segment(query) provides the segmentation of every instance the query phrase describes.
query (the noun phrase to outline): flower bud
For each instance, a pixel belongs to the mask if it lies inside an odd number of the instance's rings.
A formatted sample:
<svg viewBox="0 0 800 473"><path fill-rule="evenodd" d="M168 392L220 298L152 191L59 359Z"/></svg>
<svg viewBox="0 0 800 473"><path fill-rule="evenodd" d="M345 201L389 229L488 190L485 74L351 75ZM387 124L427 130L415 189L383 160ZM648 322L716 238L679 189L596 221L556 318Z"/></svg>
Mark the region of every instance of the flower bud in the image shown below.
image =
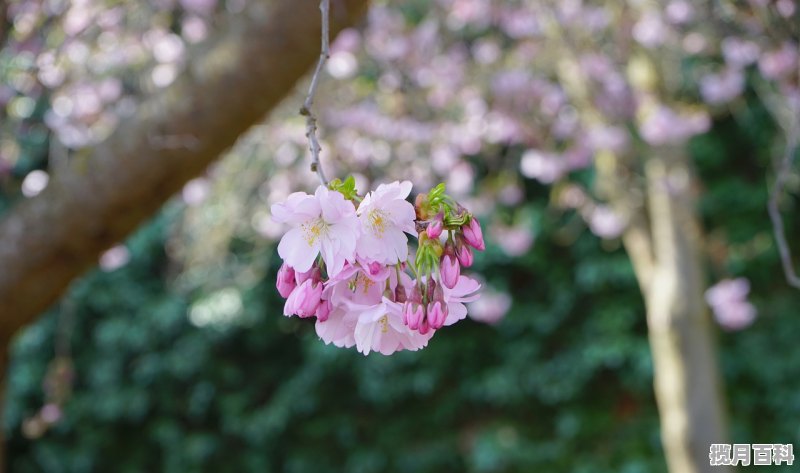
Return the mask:
<svg viewBox="0 0 800 473"><path fill-rule="evenodd" d="M462 226L462 232L464 239L468 245L480 251L485 250L485 244L482 233L482 230L478 219L473 216L467 225Z"/></svg>
<svg viewBox="0 0 800 473"><path fill-rule="evenodd" d="M427 227L426 232L430 239L438 239L442 232L444 227L443 220L443 216L440 212L435 218L430 221Z"/></svg>
<svg viewBox="0 0 800 473"><path fill-rule="evenodd" d="M284 315L297 315L302 318L309 317L315 314L321 300L321 296L323 287L321 283L316 283L311 279L307 279L301 285L294 289L287 300L284 309Z"/></svg>
<svg viewBox="0 0 800 473"><path fill-rule="evenodd" d="M428 333L430 329L430 326L428 321L427 318L421 322L418 330L421 335L424 335Z"/></svg>
<svg viewBox="0 0 800 473"><path fill-rule="evenodd" d="M316 266L312 266L312 268L307 271L302 273L299 272L295 272L296 285L302 285L305 281L310 279L317 281L321 279L321 275L319 270Z"/></svg>
<svg viewBox="0 0 800 473"><path fill-rule="evenodd" d="M404 324L413 330L418 330L425 317L425 307L421 304L410 302L406 302L403 307L403 314Z"/></svg>
<svg viewBox="0 0 800 473"><path fill-rule="evenodd" d="M466 267L470 267L473 263L473 254L471 249L466 245L461 244L456 249L456 256L461 266Z"/></svg>
<svg viewBox="0 0 800 473"><path fill-rule="evenodd" d="M453 289L457 283L460 276L460 266L456 257L454 256L445 254L442 258L440 264L440 278L443 285L450 289Z"/></svg>
<svg viewBox="0 0 800 473"><path fill-rule="evenodd" d="M447 316L447 306L440 301L436 301L429 304L427 308L427 320L430 328L435 330L440 328L443 326Z"/></svg>
<svg viewBox="0 0 800 473"><path fill-rule="evenodd" d="M288 298L297 285L295 281L295 273L294 269L285 263L283 263L278 272L276 284L278 291L283 298Z"/></svg>
<svg viewBox="0 0 800 473"><path fill-rule="evenodd" d="M321 323L327 320L332 310L332 303L328 300L322 300L318 306L315 314L317 318Z"/></svg>

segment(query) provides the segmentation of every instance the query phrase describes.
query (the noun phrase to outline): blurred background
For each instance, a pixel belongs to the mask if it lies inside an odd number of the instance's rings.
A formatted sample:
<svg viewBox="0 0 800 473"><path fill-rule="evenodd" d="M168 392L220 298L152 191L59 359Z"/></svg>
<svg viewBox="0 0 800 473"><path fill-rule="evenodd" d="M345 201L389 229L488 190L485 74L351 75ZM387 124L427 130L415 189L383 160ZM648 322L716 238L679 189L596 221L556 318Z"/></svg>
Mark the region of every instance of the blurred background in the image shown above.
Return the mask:
<svg viewBox="0 0 800 473"><path fill-rule="evenodd" d="M693 230L685 260L690 288L670 295L700 304L678 317L701 325L693 342L712 355L699 360L727 442L800 444L800 293L786 282L767 209L778 165L797 154L800 95L798 53L800 14L796 0L734 2L541 0L373 1L364 22L337 35L316 100L327 176L354 176L362 193L384 181L409 179L419 193L442 181L452 195L480 216L488 244L470 272L484 283L482 299L470 305L469 319L444 330L421 352L366 356L322 344L310 321L284 317L274 282L280 262L274 247L285 229L270 220L268 207L294 191L312 191L318 179L309 169L304 118L298 115L307 81L202 176L192 181L142 228L103 254L96 269L73 283L61 301L18 335L11 347L3 420L8 470L15 472L501 472L667 472L655 383L653 343L663 339L651 324L663 294L649 266L665 267L657 221L673 222L671 238L680 243L686 221ZM169 87L226 20L259 0L15 0L8 5L0 57L0 216L45 189L56 162L100 144L145 99ZM800 186L796 171L786 168L780 202L790 246L798 240L800 225L791 196ZM637 260L636 229L645 228L646 258ZM682 218L669 220L655 205L665 198ZM660 180L649 170L659 163L680 170ZM698 352L688 349L678 357L688 367Z"/></svg>

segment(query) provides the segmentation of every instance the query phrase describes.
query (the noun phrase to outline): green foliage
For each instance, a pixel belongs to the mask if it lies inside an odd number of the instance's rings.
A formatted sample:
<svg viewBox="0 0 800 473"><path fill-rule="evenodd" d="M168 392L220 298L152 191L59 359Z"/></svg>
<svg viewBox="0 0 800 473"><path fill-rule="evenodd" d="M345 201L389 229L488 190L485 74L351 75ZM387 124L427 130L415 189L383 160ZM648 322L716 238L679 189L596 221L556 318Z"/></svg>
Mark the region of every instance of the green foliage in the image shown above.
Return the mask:
<svg viewBox="0 0 800 473"><path fill-rule="evenodd" d="M163 274L166 263L162 248L168 217L159 218L129 241L135 256L128 266L111 273L95 272L76 285L71 296L78 303L72 345L77 369L76 391L66 407L66 419L37 441L24 440L19 425L42 405L40 381L52 353L58 314L51 312L21 336L15 346L6 425L12 432L11 448L14 472L155 471L423 472L428 471L520 471L547 465L555 471L574 471L578 464L614 471L639 466L653 472L662 468L650 382L651 376L642 310L629 264L621 252L606 253L599 248L599 241L587 234L567 248L553 245L549 233L559 225L561 217L553 214L540 230L540 243L527 259L510 260L493 246L475 267L496 285L509 287L517 302L503 323L493 327L466 321L439 334L425 351L388 356L369 356L325 346L316 337L308 321L280 316L281 301L274 288L275 264L260 285L242 293L243 312L234 324L196 327L189 323L192 304L203 296L171 293Z"/></svg>
<svg viewBox="0 0 800 473"><path fill-rule="evenodd" d="M536 225L537 245L525 256L510 259L490 240L486 253L476 256L475 271L513 296L514 305L503 322L491 327L468 320L441 332L422 352L367 356L326 346L317 339L310 321L281 316L281 299L274 288L277 260L259 262L271 267L260 283L247 289L233 288L242 305L233 318L200 326L191 324L193 310L213 294L176 292L171 286L164 243L173 216L169 210L128 241L134 258L125 268L108 273L94 272L75 285L69 296L76 304L71 346L76 366L76 383L63 420L38 440L24 439L20 426L42 406L41 381L53 354L59 311L53 310L19 336L14 346L5 420L13 472L267 472L314 473L323 471L372 472L665 472L652 389L652 373L643 306L630 265L623 251L584 232L566 244L556 234L574 219L546 208L546 189L531 183L524 208ZM692 142L691 148L706 189L700 204L710 242L731 242L722 256L709 247L711 278L746 275L751 281L760 316L752 329L718 336L734 441L800 444L800 414L800 320L795 312L800 296L784 284L765 211L765 179L771 156L763 141L769 139L770 128L755 105L747 118L719 122L714 131ZM789 219L790 237L798 235L798 219Z"/></svg>
<svg viewBox="0 0 800 473"><path fill-rule="evenodd" d="M345 199L352 200L359 200L358 192L355 186L355 180L353 176L348 176L343 182L338 178L334 179L328 184L328 188L339 192L344 195Z"/></svg>

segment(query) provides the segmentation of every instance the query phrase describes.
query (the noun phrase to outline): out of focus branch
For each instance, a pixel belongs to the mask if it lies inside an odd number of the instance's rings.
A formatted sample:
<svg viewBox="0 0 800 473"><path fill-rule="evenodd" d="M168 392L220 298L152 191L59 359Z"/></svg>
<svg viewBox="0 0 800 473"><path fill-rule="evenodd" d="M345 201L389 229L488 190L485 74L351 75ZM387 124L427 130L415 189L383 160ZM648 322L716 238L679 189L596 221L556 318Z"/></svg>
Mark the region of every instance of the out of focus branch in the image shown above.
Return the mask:
<svg viewBox="0 0 800 473"><path fill-rule="evenodd" d="M315 2L290 0L252 1L246 12L235 16L213 44L203 53L195 52L190 56L187 69L177 81L160 95L142 103L135 115L122 121L116 131L108 140L91 150L73 157L68 168L54 175L45 191L13 208L0 222L0 343L6 345L12 335L55 301L71 280L95 264L100 253L124 238L192 178L198 175L252 125L256 123L290 91L318 57L321 26ZM331 34L354 24L365 11L368 0L338 0L331 12ZM192 146L178 146L157 137L192 137Z"/></svg>
<svg viewBox="0 0 800 473"><path fill-rule="evenodd" d="M783 269L788 283L794 287L800 289L800 280L792 262L791 251L786 238L784 224L779 207L779 202L784 190L786 179L790 172L797 149L800 136L800 121L795 117L791 126L787 131L787 141L783 155L776 171L775 181L768 202L768 211L773 227L773 231L778 248Z"/></svg>
<svg viewBox="0 0 800 473"><path fill-rule="evenodd" d="M8 0L0 0L0 48L3 48L5 46L9 32L10 25L10 21L8 17Z"/></svg>

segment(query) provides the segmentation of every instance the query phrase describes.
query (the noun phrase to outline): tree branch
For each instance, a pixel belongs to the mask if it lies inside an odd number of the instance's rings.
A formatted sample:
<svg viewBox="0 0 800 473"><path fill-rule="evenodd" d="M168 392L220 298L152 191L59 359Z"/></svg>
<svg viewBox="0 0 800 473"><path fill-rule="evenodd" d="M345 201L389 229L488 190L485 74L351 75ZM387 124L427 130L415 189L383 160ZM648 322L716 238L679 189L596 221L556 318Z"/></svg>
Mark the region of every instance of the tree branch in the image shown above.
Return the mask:
<svg viewBox="0 0 800 473"><path fill-rule="evenodd" d="M800 124L795 116L793 126L787 132L787 141L783 156L777 170L774 184L768 202L768 211L773 227L773 231L778 248L783 269L788 283L794 287L800 289L800 279L793 265L791 253L786 237L783 220L779 208L779 201L783 193L786 179L790 172L800 137Z"/></svg>
<svg viewBox="0 0 800 473"><path fill-rule="evenodd" d="M55 301L71 280L95 264L100 253L127 236L188 181L199 174L289 92L319 54L320 21L315 2L288 0L253 2L246 12L231 19L230 25L207 51L190 57L189 65L178 81L161 94L142 104L135 115L123 121L108 140L85 154L73 157L67 170L54 174L47 189L37 197L25 201L10 211L0 224L0 343L7 343L12 335ZM333 5L331 29L332 34L354 24L366 9L368 0L339 0ZM193 146L174 146L175 136Z"/></svg>
<svg viewBox="0 0 800 473"><path fill-rule="evenodd" d="M321 166L319 156L321 149L316 133L317 131L317 119L312 110L314 97L318 86L321 72L327 60L330 56L329 43L329 14L330 4L329 0L320 0L320 6L322 26L321 41L321 49L319 59L317 63L305 101L300 111L300 114L306 116L307 129L306 134L309 141L309 147L312 159L311 166L312 172L317 172L321 185L327 185L328 181Z"/></svg>

